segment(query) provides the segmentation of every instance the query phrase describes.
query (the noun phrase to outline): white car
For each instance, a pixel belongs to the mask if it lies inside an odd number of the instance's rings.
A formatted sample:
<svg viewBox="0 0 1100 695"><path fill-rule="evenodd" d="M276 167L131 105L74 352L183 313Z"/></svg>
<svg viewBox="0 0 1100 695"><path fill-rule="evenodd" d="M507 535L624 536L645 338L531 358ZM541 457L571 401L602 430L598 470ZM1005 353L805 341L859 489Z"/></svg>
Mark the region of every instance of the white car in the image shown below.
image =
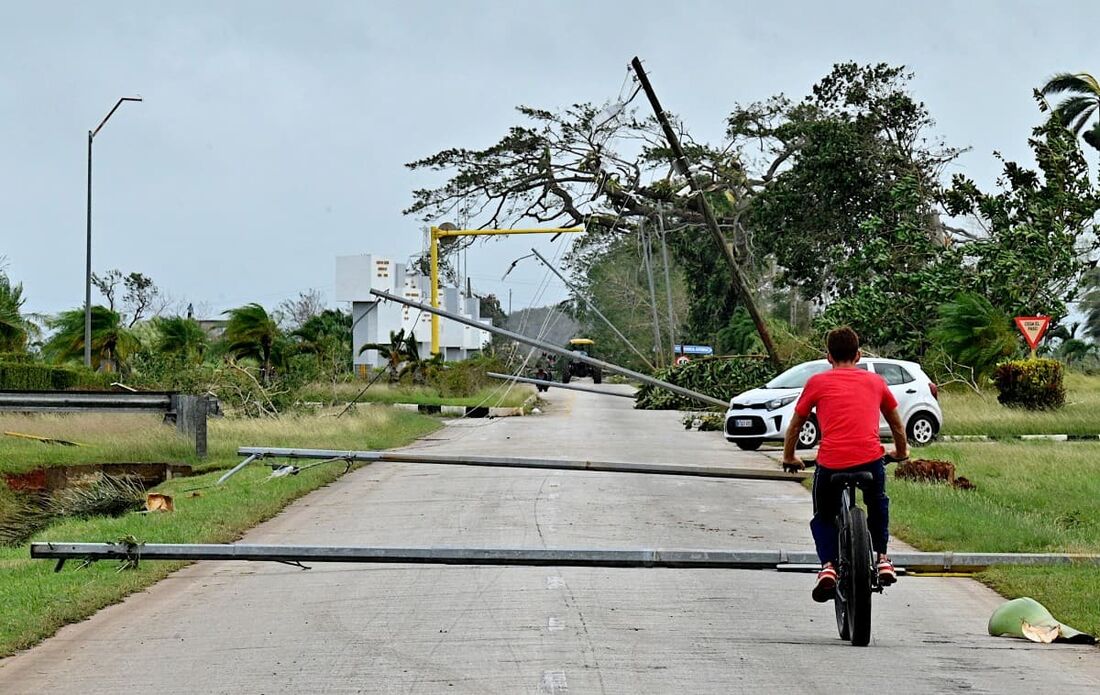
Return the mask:
<svg viewBox="0 0 1100 695"><path fill-rule="evenodd" d="M825 359L800 364L784 372L762 387L747 391L731 399L725 420L725 438L745 450L757 450L765 440L783 440L797 400L810 376L832 368ZM883 377L898 402L898 411L911 444L919 446L930 443L941 429L943 418L936 385L915 362L880 358L863 358L856 365L859 369L871 370ZM798 448L813 448L820 442L821 432L815 415L811 414L799 433ZM888 438L891 434L884 418L880 416L880 435Z"/></svg>

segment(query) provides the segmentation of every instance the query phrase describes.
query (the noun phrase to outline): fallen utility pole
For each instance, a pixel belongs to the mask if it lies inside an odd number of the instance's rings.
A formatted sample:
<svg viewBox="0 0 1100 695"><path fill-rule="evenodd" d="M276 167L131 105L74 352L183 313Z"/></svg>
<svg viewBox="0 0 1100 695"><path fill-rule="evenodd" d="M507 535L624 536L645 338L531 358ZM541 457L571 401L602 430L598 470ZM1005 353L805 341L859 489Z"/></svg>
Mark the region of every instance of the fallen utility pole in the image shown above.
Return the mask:
<svg viewBox="0 0 1100 695"><path fill-rule="evenodd" d="M237 544L159 544L109 543L35 542L30 547L31 559L58 560L57 571L66 560L118 560L134 563L142 560L189 561L207 560L264 561L287 563L319 562L397 564L670 568L777 570L801 566L814 571L819 568L816 553L811 551L678 549L505 548L334 546L292 546ZM892 554L893 563L909 572L976 572L995 565L1033 566L1074 565L1100 566L1100 555L1026 554L914 552Z"/></svg>
<svg viewBox="0 0 1100 695"><path fill-rule="evenodd" d="M487 376L494 378L541 386L545 386L557 388L598 394L603 395L630 398L635 398L635 394L608 391L589 387L572 384L565 384L560 382L503 374L491 372L487 372Z"/></svg>
<svg viewBox="0 0 1100 695"><path fill-rule="evenodd" d="M239 447L238 455L250 457L236 467L235 471L259 458L318 459L370 462L378 461L473 466L531 468L550 470L574 470L650 474L749 480L800 481L809 478L812 474L805 472L790 473L773 469L739 468L716 466L696 466L686 465L527 458L463 456L427 454L398 450L374 451L349 451L264 447Z"/></svg>
<svg viewBox="0 0 1100 695"><path fill-rule="evenodd" d="M592 301L591 301L561 273L540 253L534 248L530 249L536 257L552 272L612 330L634 353L638 355L649 368L656 369L646 356L625 337L613 323L602 314Z"/></svg>
<svg viewBox="0 0 1100 695"><path fill-rule="evenodd" d="M727 407L728 402L654 378L650 376L551 344L516 333L505 329L480 322L449 311L411 300L378 289L371 289L370 294L465 324L477 329L503 336L512 340L533 346L545 351L599 367L608 371L622 374L690 398L723 408Z"/></svg>
<svg viewBox="0 0 1100 695"><path fill-rule="evenodd" d="M661 126L672 153L673 164L686 181L697 201L698 206L704 218L705 224L730 269L736 291L751 317L772 362L776 369L782 369L782 365L768 329L749 288L749 283L719 227L717 220L702 190L691 173L685 152L662 107L638 57L634 57L631 66L641 85Z"/></svg>

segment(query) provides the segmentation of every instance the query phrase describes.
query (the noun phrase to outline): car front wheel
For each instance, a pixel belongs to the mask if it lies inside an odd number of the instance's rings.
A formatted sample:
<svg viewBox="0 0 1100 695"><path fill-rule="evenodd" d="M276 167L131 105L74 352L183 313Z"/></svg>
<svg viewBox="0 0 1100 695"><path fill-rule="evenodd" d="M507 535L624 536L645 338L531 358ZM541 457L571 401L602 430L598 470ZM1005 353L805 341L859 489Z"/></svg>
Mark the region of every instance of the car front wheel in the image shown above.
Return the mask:
<svg viewBox="0 0 1100 695"><path fill-rule="evenodd" d="M932 442L935 438L937 434L937 424L934 419L926 413L920 413L911 418L907 426L907 434L909 442L915 446L923 446Z"/></svg>

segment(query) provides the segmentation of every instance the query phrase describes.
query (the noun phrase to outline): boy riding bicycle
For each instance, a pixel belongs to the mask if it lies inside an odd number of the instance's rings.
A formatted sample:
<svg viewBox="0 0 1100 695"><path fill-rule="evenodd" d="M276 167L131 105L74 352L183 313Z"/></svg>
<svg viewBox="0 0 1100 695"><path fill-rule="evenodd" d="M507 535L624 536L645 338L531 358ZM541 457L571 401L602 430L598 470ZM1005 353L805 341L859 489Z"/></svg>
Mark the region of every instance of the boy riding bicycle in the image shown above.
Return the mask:
<svg viewBox="0 0 1100 695"><path fill-rule="evenodd" d="M795 455L798 433L814 408L822 436L813 483L812 497L814 514L810 527L822 567L812 594L814 601L825 602L834 597L837 580L835 567L838 552L835 519L838 512L836 496L831 489L830 478L836 472L871 472L873 479L863 492L880 585L887 586L896 582L896 572L887 555L889 500L885 491L886 481L884 451L879 438L879 413L884 416L891 429L895 448L888 456L899 461L907 457L906 434L897 410L897 403L883 378L857 366L861 356L858 336L849 326L832 330L825 339L831 370L812 376L806 383L786 432L783 459L784 468L802 469L804 465Z"/></svg>

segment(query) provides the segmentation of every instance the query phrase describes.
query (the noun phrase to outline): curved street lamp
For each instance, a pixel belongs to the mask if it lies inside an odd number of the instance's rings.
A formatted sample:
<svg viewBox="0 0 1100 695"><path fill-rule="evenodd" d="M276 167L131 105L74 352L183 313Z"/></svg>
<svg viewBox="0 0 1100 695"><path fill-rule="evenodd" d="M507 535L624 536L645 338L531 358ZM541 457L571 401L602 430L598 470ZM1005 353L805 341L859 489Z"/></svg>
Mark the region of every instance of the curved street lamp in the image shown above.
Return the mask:
<svg viewBox="0 0 1100 695"><path fill-rule="evenodd" d="M87 240L86 263L86 289L84 345L84 363L86 367L91 368L91 276L92 272L91 255L91 207L92 185L92 146L94 138L124 101L142 102L142 97L121 97L110 111L94 130L88 131L87 190Z"/></svg>

